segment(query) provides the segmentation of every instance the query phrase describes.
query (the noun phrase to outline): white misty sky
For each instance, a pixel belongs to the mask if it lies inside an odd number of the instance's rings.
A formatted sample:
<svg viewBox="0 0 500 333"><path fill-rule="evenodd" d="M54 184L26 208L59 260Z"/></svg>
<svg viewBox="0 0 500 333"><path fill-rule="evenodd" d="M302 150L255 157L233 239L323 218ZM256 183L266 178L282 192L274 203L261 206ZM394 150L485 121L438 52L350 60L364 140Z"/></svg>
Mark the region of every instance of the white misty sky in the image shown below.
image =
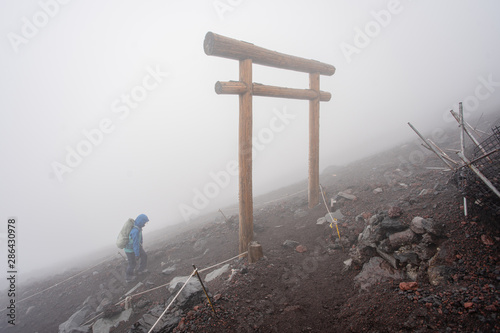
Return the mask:
<svg viewBox="0 0 500 333"><path fill-rule="evenodd" d="M238 80L238 62L205 55L203 49L204 36L208 31L249 42L273 50L331 64L338 69L334 76L321 76L321 89L332 93L332 100L321 104L320 129L320 170L332 164L343 164L416 137L407 125L408 120L424 132L447 126L445 114L461 101L468 101L465 110L467 115L498 111L500 102L500 26L498 1L326 1L289 1L238 0L202 1L160 0L138 1L123 0L89 1L3 1L0 5L1 98L0 147L2 158L0 165L0 253L6 258L5 234L8 216L18 218L19 269L21 274L113 243L125 219L144 213L150 217L149 231L183 221L180 207L195 208L196 194L213 181L211 174L219 174L237 158L238 114L238 97L214 94L215 81ZM307 178L308 156L308 102L255 97L253 135L267 135L276 112L288 115L288 119L258 150L254 160L254 194L260 194ZM254 65L253 82L299 88L308 88L308 75ZM232 176L198 213L213 211L238 199L237 176ZM79 147L88 154L77 161L68 156ZM93 133L96 144L89 144L84 131ZM122 96L136 92L136 99L126 102ZM101 125L108 133L94 134ZM54 169L54 165L64 166L68 169Z"/></svg>

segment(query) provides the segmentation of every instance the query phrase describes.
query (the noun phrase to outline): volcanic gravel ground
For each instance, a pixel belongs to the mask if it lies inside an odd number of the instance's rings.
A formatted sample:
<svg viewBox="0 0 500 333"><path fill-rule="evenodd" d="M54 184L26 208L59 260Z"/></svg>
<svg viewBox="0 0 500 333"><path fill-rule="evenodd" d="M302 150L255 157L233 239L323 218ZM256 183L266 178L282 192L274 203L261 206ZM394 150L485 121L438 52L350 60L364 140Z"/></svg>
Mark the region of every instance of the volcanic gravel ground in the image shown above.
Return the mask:
<svg viewBox="0 0 500 333"><path fill-rule="evenodd" d="M329 224L317 225L316 221L328 213L324 204L308 209L304 182L255 199L254 216L255 239L263 246L264 257L255 264L248 264L246 258L230 261L230 270L207 284L216 314L202 296L196 305L184 311L174 332L499 332L500 278L498 217L489 216L481 209L470 209L468 218L463 217L462 199L449 180L451 173L438 170L427 170L425 166L441 166L438 160L429 154L419 165L403 166L397 156L408 155L408 147L403 147L342 167L331 167L324 172L321 179L328 203L338 192L349 190L357 200L340 199L334 206L344 214L338 225L344 248L338 246L336 229ZM438 286L431 285L424 275L419 275L417 290L402 291L399 286L400 281L390 280L380 282L363 291L354 282L354 277L360 272L361 266L345 270L344 261L348 259L349 248L354 245L365 224L356 217L362 213L365 218L397 206L402 221L408 225L416 215L444 223L448 242L448 265L451 272L449 280ZM237 210L232 207L223 210L229 220L211 215L202 224L190 225L193 229L179 233L157 234L154 241L145 237L150 273L139 278L145 285L143 290L168 283L175 276L187 276L193 271L192 263L201 269L238 255L238 235ZM124 272L124 259L118 258L101 264L85 275L75 278L18 305L18 324L7 332L57 332L59 325L70 317L89 295L96 295L116 278L115 271ZM112 332L130 332L144 314L157 305L166 305L169 295L164 287L133 299L134 312L129 320L118 325ZM68 276L60 275L28 286L23 290L23 298L63 280ZM113 289L113 302L117 302L123 294L135 285L121 283ZM161 273L164 267L176 265L176 271L168 276ZM285 240L295 240L301 247L283 247ZM382 188L382 193L373 193L375 188Z"/></svg>

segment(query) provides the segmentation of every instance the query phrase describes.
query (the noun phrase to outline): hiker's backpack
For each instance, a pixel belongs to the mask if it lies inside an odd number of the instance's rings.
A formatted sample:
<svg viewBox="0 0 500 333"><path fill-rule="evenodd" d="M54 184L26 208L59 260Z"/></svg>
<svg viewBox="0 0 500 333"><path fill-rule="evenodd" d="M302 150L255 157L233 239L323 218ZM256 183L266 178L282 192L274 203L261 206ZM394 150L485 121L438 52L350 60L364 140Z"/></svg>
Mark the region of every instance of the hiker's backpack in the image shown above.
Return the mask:
<svg viewBox="0 0 500 333"><path fill-rule="evenodd" d="M116 244L119 249L123 249L128 244L129 240L129 235L134 226L135 221L131 218L129 218L125 223L122 228L117 238L116 243Z"/></svg>

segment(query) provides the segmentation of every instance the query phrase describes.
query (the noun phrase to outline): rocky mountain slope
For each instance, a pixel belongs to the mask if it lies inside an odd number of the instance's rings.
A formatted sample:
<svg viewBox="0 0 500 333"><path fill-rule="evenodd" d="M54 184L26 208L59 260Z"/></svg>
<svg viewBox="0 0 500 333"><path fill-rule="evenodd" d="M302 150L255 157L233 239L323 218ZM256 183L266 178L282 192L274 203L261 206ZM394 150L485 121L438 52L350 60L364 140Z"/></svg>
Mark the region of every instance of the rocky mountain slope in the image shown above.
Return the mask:
<svg viewBox="0 0 500 333"><path fill-rule="evenodd" d="M320 177L326 201L309 210L305 182L273 192L254 201L254 239L262 246L264 257L252 265L245 258L233 260L201 273L212 301L210 306L197 279L193 277L156 328L162 332L492 332L500 331L500 262L498 217L469 203L468 217L464 217L463 200L452 180L451 172L442 170L442 163L432 154L418 152L419 160L411 159L412 153L421 151L416 144L402 146L343 167L329 167ZM150 272L127 284L122 276L126 262L117 255L82 274L18 305L18 321L16 327L8 327L7 332L147 332L155 322L193 271L193 264L200 270L238 255L238 217L234 206L222 210L226 216L212 215L183 232L157 235L153 244L146 239ZM56 276L30 285L20 297L27 297L69 277ZM127 293L133 297L124 302Z"/></svg>

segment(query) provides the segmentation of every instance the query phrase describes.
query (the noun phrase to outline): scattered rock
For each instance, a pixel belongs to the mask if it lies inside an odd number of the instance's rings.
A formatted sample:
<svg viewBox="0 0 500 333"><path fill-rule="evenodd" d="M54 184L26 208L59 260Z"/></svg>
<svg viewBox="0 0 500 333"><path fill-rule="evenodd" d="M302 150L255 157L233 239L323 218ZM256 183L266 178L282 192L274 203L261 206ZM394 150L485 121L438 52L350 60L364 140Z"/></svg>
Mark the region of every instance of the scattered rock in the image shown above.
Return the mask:
<svg viewBox="0 0 500 333"><path fill-rule="evenodd" d="M481 241L486 245L494 245L494 240L489 236L485 234L481 235Z"/></svg>
<svg viewBox="0 0 500 333"><path fill-rule="evenodd" d="M421 217L419 217L418 216L413 218L410 225L410 229L417 234L424 234L425 232L422 221L425 219Z"/></svg>
<svg viewBox="0 0 500 333"><path fill-rule="evenodd" d="M96 307L96 312L98 312L98 313L102 311L103 311L104 307L111 303L111 301L107 298L103 298L101 302L97 308Z"/></svg>
<svg viewBox="0 0 500 333"><path fill-rule="evenodd" d="M345 217L344 216L341 212L340 209L339 209L334 212L330 214L331 213L326 214L325 217L325 218L328 223L332 223L333 221L332 216L334 219L341 220Z"/></svg>
<svg viewBox="0 0 500 333"><path fill-rule="evenodd" d="M299 244L299 242L291 240L285 240L285 241L282 245L283 247L290 248L296 248Z"/></svg>
<svg viewBox="0 0 500 333"><path fill-rule="evenodd" d="M394 257L398 262L401 266L405 267L407 264L418 265L418 256L415 252L411 251L407 251L403 250L404 251L396 251L393 255Z"/></svg>
<svg viewBox="0 0 500 333"><path fill-rule="evenodd" d="M138 282L135 286L126 293L125 296L128 296L132 294L145 284L141 283L143 282Z"/></svg>
<svg viewBox="0 0 500 333"><path fill-rule="evenodd" d="M497 310L496 306L493 304L485 306L485 310L489 311L496 312Z"/></svg>
<svg viewBox="0 0 500 333"><path fill-rule="evenodd" d="M317 221L317 223L315 224L321 225L327 222L326 218L324 217L320 217Z"/></svg>
<svg viewBox="0 0 500 333"><path fill-rule="evenodd" d="M211 272L207 274L204 280L207 282L209 282L220 276L229 270L229 264L226 264L224 265L218 269Z"/></svg>
<svg viewBox="0 0 500 333"><path fill-rule="evenodd" d="M337 195L341 197L349 200L353 200L353 201L357 200L357 197L351 194L347 193L346 192L346 191L342 192L339 192Z"/></svg>
<svg viewBox="0 0 500 333"><path fill-rule="evenodd" d="M307 247L302 245L298 245L295 249L297 252L302 253L307 251Z"/></svg>
<svg viewBox="0 0 500 333"><path fill-rule="evenodd" d="M391 255L382 251L377 247L376 249L378 254L384 259L395 269L397 269L399 265L398 266L398 261Z"/></svg>
<svg viewBox="0 0 500 333"><path fill-rule="evenodd" d="M390 207L388 211L388 216L391 218L395 218L399 217L403 214L403 210L399 207L395 206L391 207Z"/></svg>
<svg viewBox="0 0 500 333"><path fill-rule="evenodd" d="M193 247L195 251L199 252L204 251L205 247L206 247L207 241L206 239L199 239L194 243Z"/></svg>
<svg viewBox="0 0 500 333"><path fill-rule="evenodd" d="M421 221L423 227L426 232L433 234L437 236L442 236L444 233L444 224L435 222L431 219L424 219Z"/></svg>
<svg viewBox="0 0 500 333"><path fill-rule="evenodd" d="M424 233L421 240L421 244L428 246L432 245L437 244L438 241L437 240L433 235L429 233Z"/></svg>
<svg viewBox="0 0 500 333"><path fill-rule="evenodd" d="M404 245L410 244L416 239L415 234L411 229L407 229L407 230L395 233L390 235L389 238L390 245L394 248L398 248Z"/></svg>
<svg viewBox="0 0 500 333"><path fill-rule="evenodd" d="M402 282L399 284L399 288L404 291L411 290L417 290L418 286L418 283L416 282Z"/></svg>
<svg viewBox="0 0 500 333"><path fill-rule="evenodd" d="M162 269L162 274L167 275L169 275L176 271L176 265L172 265L174 266L171 266L163 270Z"/></svg>
<svg viewBox="0 0 500 333"><path fill-rule="evenodd" d="M380 222L380 224L381 232L385 234L388 233L393 233L402 231L408 228L399 220L390 218L386 218Z"/></svg>
<svg viewBox="0 0 500 333"><path fill-rule="evenodd" d="M109 318L102 318L96 321L92 326L92 332L95 333L108 333L112 327L116 327L119 323L123 321L127 321L130 317L132 313L132 308L123 311L113 317Z"/></svg>
<svg viewBox="0 0 500 333"><path fill-rule="evenodd" d="M381 188L375 188L373 191L374 194L378 194L383 192L383 189Z"/></svg>
<svg viewBox="0 0 500 333"><path fill-rule="evenodd" d="M68 320L63 323L59 325L59 333L71 333L76 332L88 332L91 326L81 326L84 322L87 315L90 309L88 305L86 305L79 310L74 313Z"/></svg>
<svg viewBox="0 0 500 333"><path fill-rule="evenodd" d="M465 302L464 304L464 308L467 308L465 309L473 307L473 303L471 302Z"/></svg>
<svg viewBox="0 0 500 333"><path fill-rule="evenodd" d="M428 269L428 278L431 285L436 286L440 285L444 285L446 281L449 277L449 271L447 267L443 265L438 265L436 266L430 266Z"/></svg>

